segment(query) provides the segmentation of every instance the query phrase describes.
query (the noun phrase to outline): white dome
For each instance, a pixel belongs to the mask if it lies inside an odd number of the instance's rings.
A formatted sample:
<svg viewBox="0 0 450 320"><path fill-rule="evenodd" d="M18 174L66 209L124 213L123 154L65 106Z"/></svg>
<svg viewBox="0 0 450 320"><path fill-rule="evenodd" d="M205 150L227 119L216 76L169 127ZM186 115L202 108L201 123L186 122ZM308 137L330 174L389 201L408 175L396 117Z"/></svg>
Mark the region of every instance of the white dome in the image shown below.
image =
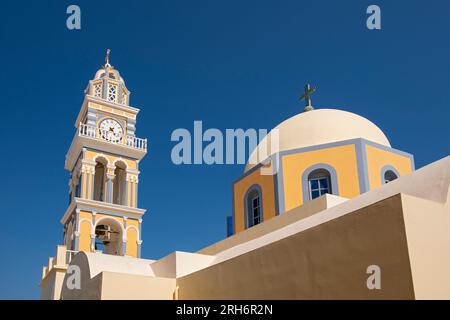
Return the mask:
<svg viewBox="0 0 450 320"><path fill-rule="evenodd" d="M332 109L316 109L298 114L284 121L277 126L279 138L279 151L284 151L329 143L358 138L362 138L382 145L390 147L390 143L385 135L377 126L367 119L356 114L340 110ZM259 144L252 153L246 166L245 171L250 169L263 160L276 152L266 152L268 147L270 149L272 132L270 132ZM267 155L257 159L258 152L262 155Z"/></svg>

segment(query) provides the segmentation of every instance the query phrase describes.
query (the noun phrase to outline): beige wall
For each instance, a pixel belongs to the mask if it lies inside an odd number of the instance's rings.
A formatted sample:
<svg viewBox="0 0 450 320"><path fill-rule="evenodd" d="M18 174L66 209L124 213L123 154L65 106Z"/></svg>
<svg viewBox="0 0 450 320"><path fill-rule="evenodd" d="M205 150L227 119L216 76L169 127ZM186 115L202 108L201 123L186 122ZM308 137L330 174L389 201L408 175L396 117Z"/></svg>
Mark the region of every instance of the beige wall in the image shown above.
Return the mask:
<svg viewBox="0 0 450 320"><path fill-rule="evenodd" d="M61 296L61 290L66 270L61 270L54 268L50 272L42 282L40 286L41 288L41 293L40 300L59 300Z"/></svg>
<svg viewBox="0 0 450 320"><path fill-rule="evenodd" d="M348 199L329 194L325 194L304 204L304 205L297 207L260 224L254 226L242 232L233 235L198 251L198 253L208 255L215 255L222 251L226 250L246 242L257 238L288 225L305 218L344 202Z"/></svg>
<svg viewBox="0 0 450 320"><path fill-rule="evenodd" d="M151 277L109 272L103 272L100 274L102 283L101 290L101 300L108 300L172 300L174 297L176 286L175 279Z"/></svg>
<svg viewBox="0 0 450 320"><path fill-rule="evenodd" d="M142 267L138 267L133 263L134 258L118 257L100 254L93 254L79 253L72 261L71 265L75 265L79 267L80 273L80 289L69 289L67 285L63 285L61 295L63 300L71 300L126 299L173 299L175 291L175 279L171 279L151 276L151 271L150 264L154 261L148 260L138 260ZM148 267L148 272L144 274L136 274L141 271L144 264ZM122 272L105 271L114 267ZM63 284L67 283L69 275L66 275ZM130 273L135 271L135 275Z"/></svg>
<svg viewBox="0 0 450 320"><path fill-rule="evenodd" d="M402 199L405 210L405 224L415 292L417 299L450 299L450 204L448 200L446 205L432 201L423 199L407 195L402 195Z"/></svg>
<svg viewBox="0 0 450 320"><path fill-rule="evenodd" d="M180 299L413 299L414 295L401 203L401 196L397 195L308 230L299 233L181 278L177 280ZM366 283L368 276L366 272L368 265L379 265L382 271L382 290L368 290Z"/></svg>

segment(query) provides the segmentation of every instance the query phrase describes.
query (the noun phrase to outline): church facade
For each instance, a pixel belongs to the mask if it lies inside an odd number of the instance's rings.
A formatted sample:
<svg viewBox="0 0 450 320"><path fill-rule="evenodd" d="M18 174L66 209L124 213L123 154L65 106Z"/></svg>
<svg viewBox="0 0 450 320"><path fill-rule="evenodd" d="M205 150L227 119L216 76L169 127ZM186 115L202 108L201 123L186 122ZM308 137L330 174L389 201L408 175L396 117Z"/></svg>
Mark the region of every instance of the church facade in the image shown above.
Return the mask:
<svg viewBox="0 0 450 320"><path fill-rule="evenodd" d="M384 133L373 123L359 115L336 109L313 109L310 96L313 91L308 84L305 91L306 108L303 112L284 121L272 130L251 154L243 175L233 183L232 219L230 236L194 253L176 251L158 260L141 258L142 233L141 226L145 210L138 207L139 162L147 153L147 140L136 137L136 122L139 109L130 106L130 93L118 71L109 64L109 51L105 64L88 84L80 112L75 123L76 133L66 157L65 167L70 173L68 207L61 220L64 230L64 240L43 269L40 286L43 299L450 299L450 156L417 170L411 154L393 148ZM278 141L278 149L267 151L273 139ZM378 283L370 283L372 272L378 272ZM259 160L261 154L269 156Z"/></svg>

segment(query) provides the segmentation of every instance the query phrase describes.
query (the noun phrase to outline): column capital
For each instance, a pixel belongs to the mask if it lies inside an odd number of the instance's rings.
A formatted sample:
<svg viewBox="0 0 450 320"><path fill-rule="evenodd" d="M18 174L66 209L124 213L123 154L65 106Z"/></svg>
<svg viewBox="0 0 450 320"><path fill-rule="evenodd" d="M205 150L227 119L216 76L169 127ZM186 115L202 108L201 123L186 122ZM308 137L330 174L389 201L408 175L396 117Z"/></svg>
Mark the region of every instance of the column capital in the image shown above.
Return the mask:
<svg viewBox="0 0 450 320"><path fill-rule="evenodd" d="M88 159L82 159L81 162L83 165L91 166L95 166L96 164L96 162L92 160Z"/></svg>

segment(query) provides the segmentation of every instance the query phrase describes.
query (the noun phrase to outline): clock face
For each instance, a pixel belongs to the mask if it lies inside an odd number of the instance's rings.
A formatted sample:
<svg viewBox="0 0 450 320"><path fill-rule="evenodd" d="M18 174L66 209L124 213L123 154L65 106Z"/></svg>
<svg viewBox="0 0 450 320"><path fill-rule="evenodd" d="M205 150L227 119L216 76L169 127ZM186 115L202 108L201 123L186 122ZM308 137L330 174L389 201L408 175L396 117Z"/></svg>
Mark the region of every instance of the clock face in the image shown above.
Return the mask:
<svg viewBox="0 0 450 320"><path fill-rule="evenodd" d="M123 136L123 129L121 125L116 120L109 118L102 121L101 122L99 126L100 130L100 134L102 138L110 142L117 143L121 141Z"/></svg>

